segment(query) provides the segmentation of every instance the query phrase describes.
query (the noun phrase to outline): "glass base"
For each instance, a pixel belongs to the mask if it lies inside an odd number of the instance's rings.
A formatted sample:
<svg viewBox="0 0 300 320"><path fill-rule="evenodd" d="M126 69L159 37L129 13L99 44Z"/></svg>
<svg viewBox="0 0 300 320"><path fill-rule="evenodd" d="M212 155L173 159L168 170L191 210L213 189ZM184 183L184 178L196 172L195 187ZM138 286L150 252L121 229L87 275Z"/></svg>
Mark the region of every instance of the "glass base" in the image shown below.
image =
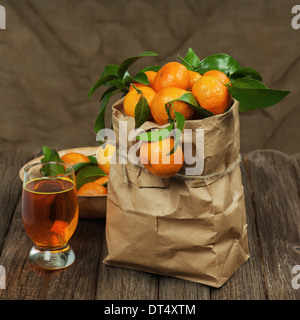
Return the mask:
<svg viewBox="0 0 300 320"><path fill-rule="evenodd" d="M31 265L38 268L42 269L51 270L57 270L62 269L68 267L73 264L75 260L75 256L74 252L71 247L68 245L62 249L54 250L50 250L38 248L37 246L33 246L29 254L28 258Z"/></svg>

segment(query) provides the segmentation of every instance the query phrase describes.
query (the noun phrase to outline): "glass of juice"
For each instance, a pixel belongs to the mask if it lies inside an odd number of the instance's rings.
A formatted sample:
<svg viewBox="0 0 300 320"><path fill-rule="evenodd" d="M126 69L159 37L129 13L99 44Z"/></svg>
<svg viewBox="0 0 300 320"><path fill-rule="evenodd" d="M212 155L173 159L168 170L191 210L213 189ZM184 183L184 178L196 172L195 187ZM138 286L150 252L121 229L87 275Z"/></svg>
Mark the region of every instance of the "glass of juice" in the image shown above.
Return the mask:
<svg viewBox="0 0 300 320"><path fill-rule="evenodd" d="M22 202L22 218L25 229L28 235L34 243L34 245L29 253L29 262L35 267L50 270L62 269L71 265L75 260L75 256L74 252L68 243L76 228L78 221L78 210L77 193L75 183L75 174L72 166L64 163L56 162L41 162L26 166L24 172Z"/></svg>

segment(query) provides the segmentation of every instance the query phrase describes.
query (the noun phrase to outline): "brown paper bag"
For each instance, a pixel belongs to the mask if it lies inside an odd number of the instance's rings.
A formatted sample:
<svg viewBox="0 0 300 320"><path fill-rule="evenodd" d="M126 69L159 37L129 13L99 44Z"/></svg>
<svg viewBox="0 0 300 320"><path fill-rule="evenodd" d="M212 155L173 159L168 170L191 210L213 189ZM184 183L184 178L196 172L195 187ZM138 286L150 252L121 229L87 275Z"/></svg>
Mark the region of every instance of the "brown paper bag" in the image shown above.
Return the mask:
<svg viewBox="0 0 300 320"><path fill-rule="evenodd" d="M109 255L104 259L105 264L135 269L185 279L219 288L249 257L244 197L239 164L239 152L240 148L238 102L235 101L230 110L223 114L199 120L186 121L184 129L204 128L204 170L201 176L185 176L182 172L171 178L165 179L158 178L139 166L129 163L112 165L110 170L107 206L106 233ZM134 128L134 119L126 116L123 111L122 100L113 105L113 125L118 139L119 121L127 121L128 132ZM159 126L151 122L146 122L142 128L147 129ZM128 150L133 143L128 142Z"/></svg>

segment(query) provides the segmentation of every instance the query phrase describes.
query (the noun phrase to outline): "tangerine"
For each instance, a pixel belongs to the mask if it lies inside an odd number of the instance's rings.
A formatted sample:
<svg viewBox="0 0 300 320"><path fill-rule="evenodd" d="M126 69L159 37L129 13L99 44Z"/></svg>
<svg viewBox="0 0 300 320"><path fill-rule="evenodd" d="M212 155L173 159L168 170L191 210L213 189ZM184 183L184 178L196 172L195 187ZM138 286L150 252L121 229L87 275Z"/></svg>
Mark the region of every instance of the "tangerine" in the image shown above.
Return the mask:
<svg viewBox="0 0 300 320"><path fill-rule="evenodd" d="M189 87L188 85L188 90L192 90L193 85L198 79L202 77L203 76L199 73L191 70L189 70L190 78Z"/></svg>
<svg viewBox="0 0 300 320"><path fill-rule="evenodd" d="M104 176L94 181L94 183L96 183L102 185L107 184L109 176L108 178L108 176Z"/></svg>
<svg viewBox="0 0 300 320"><path fill-rule="evenodd" d="M148 142L146 141L142 142L140 149L140 161L149 172L161 178L168 178L174 175L179 172L183 165L184 161L184 157L183 152L180 146L178 145L174 153L170 155L170 151L174 148L174 140L173 137L154 142Z"/></svg>
<svg viewBox="0 0 300 320"><path fill-rule="evenodd" d="M222 83L215 77L211 76L203 76L194 83L192 90L192 94L194 95L201 107L210 111L214 114L219 114L224 113L226 109L230 106L232 98L227 87Z"/></svg>
<svg viewBox="0 0 300 320"><path fill-rule="evenodd" d="M206 72L202 75L205 76L212 76L216 77L219 81L225 85L226 84L229 82L230 82L230 80L225 73L222 72L217 70L211 70Z"/></svg>
<svg viewBox="0 0 300 320"><path fill-rule="evenodd" d="M77 152L71 152L62 156L61 159L64 163L66 163L70 165L74 165L78 163L85 163L90 162L89 158L87 156Z"/></svg>
<svg viewBox="0 0 300 320"><path fill-rule="evenodd" d="M95 183L96 182L90 182L85 184L78 190L77 194L80 195L95 196L100 195L107 194L107 189L103 185Z"/></svg>
<svg viewBox="0 0 300 320"><path fill-rule="evenodd" d="M141 96L142 95L136 91L138 90L131 90L126 94L123 102L124 112L129 116L134 117L135 115L135 109L138 102ZM156 93L152 88L146 86L142 86L138 88L146 99L150 108L151 108L152 101Z"/></svg>
<svg viewBox="0 0 300 320"><path fill-rule="evenodd" d="M133 82L132 84L138 88L143 87L148 87L146 86L153 88L153 85L155 77L157 73L158 72L152 71L147 71L143 72L145 73L148 79L149 83L149 85L145 85L141 83L137 82ZM129 91L130 91L134 89L135 88L131 85L130 84Z"/></svg>
<svg viewBox="0 0 300 320"><path fill-rule="evenodd" d="M165 88L170 87L175 87L180 88L185 90L188 88L190 80L190 76L189 71L184 65L178 62L170 62L166 64L157 72L153 85L153 89L157 92Z"/></svg>
<svg viewBox="0 0 300 320"><path fill-rule="evenodd" d="M159 125L163 125L168 123L168 115L165 106L169 102L180 98L184 94L188 92L184 89L178 88L173 87L171 88L165 88L156 93L156 94L152 101L151 112L154 119ZM187 121L193 117L194 111L187 103L180 101L174 101L173 105L176 112L180 112L184 117ZM175 115L172 106L170 114L173 120L175 117Z"/></svg>
<svg viewBox="0 0 300 320"><path fill-rule="evenodd" d="M108 175L109 175L110 168L110 164L111 160L115 153L116 149L116 147L110 144L106 143L98 148L96 158L97 156L98 167L102 170Z"/></svg>

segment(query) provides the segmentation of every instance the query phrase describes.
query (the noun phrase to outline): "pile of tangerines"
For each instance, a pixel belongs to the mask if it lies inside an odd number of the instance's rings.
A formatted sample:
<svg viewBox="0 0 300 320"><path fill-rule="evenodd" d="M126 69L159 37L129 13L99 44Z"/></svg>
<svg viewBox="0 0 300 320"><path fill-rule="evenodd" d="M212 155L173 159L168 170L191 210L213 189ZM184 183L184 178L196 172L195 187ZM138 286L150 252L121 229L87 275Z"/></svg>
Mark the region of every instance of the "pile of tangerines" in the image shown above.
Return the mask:
<svg viewBox="0 0 300 320"><path fill-rule="evenodd" d="M178 62L169 62L156 72L150 71L145 71L150 85L146 85L136 82L131 85L127 94L125 95L123 103L124 112L131 117L135 117L135 109L141 96L145 96L151 112L149 120L161 125L169 124L169 116L165 107L172 100L174 109L171 110L171 116L174 120L174 111L182 114L186 120L192 119L196 116L192 107L183 101L174 101L178 99L186 93L191 92L198 102L200 106L214 114L220 114L225 112L231 105L232 99L228 89L225 85L230 81L226 74L217 70L212 70L208 71L202 75L194 71L189 70L182 64ZM179 172L184 162L184 157L181 147L178 145L175 152L171 155L170 152L174 147L174 138L167 138L160 141L145 141L141 144L140 151L140 160L147 170L153 174L161 178L167 178L172 176Z"/></svg>
<svg viewBox="0 0 300 320"><path fill-rule="evenodd" d="M115 149L112 145L108 145L104 148L102 153L98 153L97 157L98 167L102 170L104 175L91 182L88 182L84 184L78 189L77 194L80 196L94 196L103 195L107 194L107 186L109 177L110 165L110 160L113 155ZM61 157L61 161L68 164L73 166L77 164L90 163L91 161L89 157L79 152L69 152Z"/></svg>
<svg viewBox="0 0 300 320"><path fill-rule="evenodd" d="M139 71L135 76L131 77L127 70L134 62L144 57L157 56L158 54L152 51L146 51L136 56L125 59L120 65L110 64L105 66L99 78L88 92L88 99L99 88L103 86L108 87L103 93L100 99L100 108L98 116L95 122L95 131L98 135L101 130L106 128L105 119L105 110L112 95L120 93L125 94L123 101L124 113L130 117L134 117L135 128L140 128L147 120L158 124L152 137L152 130L137 136L136 142L140 144L138 150L140 162L150 173L160 178L169 178L177 174L181 169L185 161L184 156L180 143L180 137L184 129L185 121L200 119L224 113L232 106L233 98L239 102L239 111L246 111L268 107L277 103L291 92L286 90L270 89L262 83L262 77L258 71L252 68L243 67L234 59L226 54L215 54L201 60L190 47L185 58L178 56L183 62L169 62L162 66L149 66ZM97 195L106 194L111 159L116 151L116 147L110 144L106 138L101 136L101 145L100 152L96 158L77 153L64 154L61 161L74 165L78 190L78 195ZM54 151L44 149L45 161L58 161L59 157ZM180 134L174 133L175 125Z"/></svg>
<svg viewBox="0 0 300 320"><path fill-rule="evenodd" d="M184 94L191 91L201 107L215 114L219 114L224 113L231 103L231 96L226 85L230 81L226 74L217 70L212 70L208 71L202 75L194 71L189 70L182 64L178 62L169 62L162 67L159 71L145 71L150 85L144 85L140 83L134 83L130 87L129 91L125 96L123 104L125 113L129 116L135 117L135 108L141 95L134 87L138 88L142 93L146 99L150 108L152 117L157 124L163 125L168 123L168 115L165 109L165 104L179 98ZM179 112L188 120L192 119L194 115L194 111L187 103L177 100L174 104L175 111Z"/></svg>
<svg viewBox="0 0 300 320"><path fill-rule="evenodd" d="M182 64L178 62L169 62L157 71L145 71L149 84L145 85L137 82L132 82L127 93L124 98L123 103L124 112L131 117L135 117L135 109L142 95L147 101L151 112L149 118L149 120L161 125L169 124L169 116L165 107L169 102L173 101L173 108L169 113L174 120L175 112L181 113L186 120L194 119L198 116L190 105L182 101L174 101L189 92L196 98L200 106L214 114L220 114L225 112L231 105L232 99L227 87L225 85L230 81L226 74L217 70L212 70L208 71L202 75L194 71L189 70ZM143 141L139 149L140 161L149 172L158 177L163 178L169 178L179 172L183 165L184 161L184 155L180 145L176 145L176 150L172 153L175 144L173 136L157 141ZM87 182L79 188L78 195L89 195L94 196L107 194L107 188L110 166L110 160L116 148L109 144L105 144L101 155L102 159L97 158L98 166L106 175L91 182ZM72 152L60 157L63 162L73 165L80 163L90 162L89 157L77 152Z"/></svg>

